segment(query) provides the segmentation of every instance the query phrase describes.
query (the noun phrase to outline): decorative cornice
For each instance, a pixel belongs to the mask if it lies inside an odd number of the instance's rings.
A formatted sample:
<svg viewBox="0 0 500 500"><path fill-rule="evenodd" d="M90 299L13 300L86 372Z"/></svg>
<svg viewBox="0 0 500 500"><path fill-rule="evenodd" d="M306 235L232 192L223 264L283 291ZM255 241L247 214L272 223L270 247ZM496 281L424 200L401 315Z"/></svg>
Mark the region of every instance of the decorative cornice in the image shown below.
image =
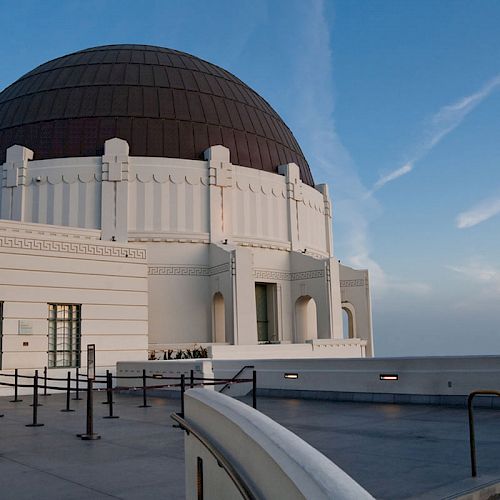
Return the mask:
<svg viewBox="0 0 500 500"><path fill-rule="evenodd" d="M109 245L98 245L89 243L26 238L0 235L0 247L23 250L63 253L68 254L80 254L90 256L126 258L141 260L146 260L146 250L138 248L113 246Z"/></svg>
<svg viewBox="0 0 500 500"><path fill-rule="evenodd" d="M367 280L363 279L355 279L353 280L340 280L340 286L341 288L350 287L356 287L368 285Z"/></svg>

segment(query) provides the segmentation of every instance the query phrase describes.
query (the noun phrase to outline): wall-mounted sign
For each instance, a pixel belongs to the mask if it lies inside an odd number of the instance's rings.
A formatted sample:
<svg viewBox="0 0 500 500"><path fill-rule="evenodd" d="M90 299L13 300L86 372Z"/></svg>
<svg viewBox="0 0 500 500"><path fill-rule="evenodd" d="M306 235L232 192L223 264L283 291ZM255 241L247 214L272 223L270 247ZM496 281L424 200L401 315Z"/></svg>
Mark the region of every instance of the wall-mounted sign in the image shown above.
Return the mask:
<svg viewBox="0 0 500 500"><path fill-rule="evenodd" d="M19 320L18 323L18 334L26 335L34 333L33 332L33 322L28 320Z"/></svg>

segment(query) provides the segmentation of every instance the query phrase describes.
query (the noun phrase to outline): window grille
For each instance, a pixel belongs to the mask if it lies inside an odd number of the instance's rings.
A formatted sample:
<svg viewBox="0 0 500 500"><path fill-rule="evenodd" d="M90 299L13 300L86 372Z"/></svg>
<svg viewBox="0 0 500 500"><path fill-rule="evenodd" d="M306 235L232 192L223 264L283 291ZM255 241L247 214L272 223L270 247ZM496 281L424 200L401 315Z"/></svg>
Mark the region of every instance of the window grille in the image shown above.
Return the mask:
<svg viewBox="0 0 500 500"><path fill-rule="evenodd" d="M49 329L48 366L52 368L65 367L80 367L81 335L81 305L69 304L49 304Z"/></svg>

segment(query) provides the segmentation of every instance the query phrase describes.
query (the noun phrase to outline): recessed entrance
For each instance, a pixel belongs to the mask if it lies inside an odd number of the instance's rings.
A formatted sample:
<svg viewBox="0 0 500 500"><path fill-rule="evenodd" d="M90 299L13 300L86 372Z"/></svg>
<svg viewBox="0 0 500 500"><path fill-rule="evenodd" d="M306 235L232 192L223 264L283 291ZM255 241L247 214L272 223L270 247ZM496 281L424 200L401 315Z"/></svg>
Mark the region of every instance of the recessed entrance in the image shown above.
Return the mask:
<svg viewBox="0 0 500 500"><path fill-rule="evenodd" d="M296 326L296 342L300 343L312 339L318 339L317 330L317 311L316 304L313 298L309 296L303 296L298 298L295 304Z"/></svg>
<svg viewBox="0 0 500 500"><path fill-rule="evenodd" d="M225 307L223 295L219 291L213 295L213 329L212 331L213 341L217 343L221 343L226 342L225 329Z"/></svg>
<svg viewBox="0 0 500 500"><path fill-rule="evenodd" d="M257 322L257 336L259 342L273 342L278 341L276 314L276 285L271 283L256 283L255 286L256 310Z"/></svg>
<svg viewBox="0 0 500 500"><path fill-rule="evenodd" d="M343 338L346 339L355 338L355 318L354 309L351 304L346 303L342 303L342 309L343 331Z"/></svg>

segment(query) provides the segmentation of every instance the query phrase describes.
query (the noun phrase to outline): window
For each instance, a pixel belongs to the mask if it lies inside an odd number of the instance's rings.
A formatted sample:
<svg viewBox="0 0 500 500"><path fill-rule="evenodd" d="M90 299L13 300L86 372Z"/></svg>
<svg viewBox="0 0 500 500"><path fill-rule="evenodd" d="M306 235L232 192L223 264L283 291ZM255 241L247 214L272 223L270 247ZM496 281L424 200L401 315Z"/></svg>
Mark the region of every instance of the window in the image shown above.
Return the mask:
<svg viewBox="0 0 500 500"><path fill-rule="evenodd" d="M81 333L81 305L61 304L49 304L49 335L48 366L53 368L56 367L80 367Z"/></svg>

